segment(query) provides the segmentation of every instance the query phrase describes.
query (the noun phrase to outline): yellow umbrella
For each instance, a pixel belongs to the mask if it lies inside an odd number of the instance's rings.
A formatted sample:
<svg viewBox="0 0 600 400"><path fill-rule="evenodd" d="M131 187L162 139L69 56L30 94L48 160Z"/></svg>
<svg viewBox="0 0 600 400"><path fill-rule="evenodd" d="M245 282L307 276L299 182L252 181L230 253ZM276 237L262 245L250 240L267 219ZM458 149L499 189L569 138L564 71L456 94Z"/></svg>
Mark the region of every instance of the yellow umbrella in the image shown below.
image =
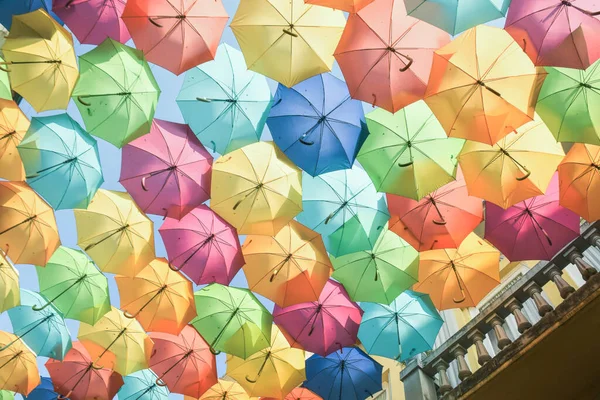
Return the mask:
<svg viewBox="0 0 600 400"><path fill-rule="evenodd" d="M19 305L20 303L20 296L19 273L5 255L1 249L0 251L0 313Z"/></svg>
<svg viewBox="0 0 600 400"><path fill-rule="evenodd" d="M30 122L14 101L0 99L0 178L6 179L12 181L21 181L25 180L25 171L18 151L16 146L20 143L25 134L29 128Z"/></svg>
<svg viewBox="0 0 600 400"><path fill-rule="evenodd" d="M312 76L330 71L334 60L333 54L342 34L346 21L342 12L323 7L306 4L302 0L279 1L275 0L242 0L230 25L244 55L246 63L249 69L260 73L290 87Z"/></svg>
<svg viewBox="0 0 600 400"><path fill-rule="evenodd" d="M305 354L303 350L295 348L291 348L288 342L277 326L273 324L271 336L271 346L251 355L245 360L237 357L228 355L227 360L227 375L236 380L247 392L251 396L283 398L306 379L305 370Z"/></svg>
<svg viewBox="0 0 600 400"><path fill-rule="evenodd" d="M0 347L3 347L9 343L13 343L0 353L0 390L7 390L25 395L28 395L36 386L40 384L40 376L36 361L36 356L25 344L21 339L14 335L0 330Z"/></svg>
<svg viewBox="0 0 600 400"><path fill-rule="evenodd" d="M32 12L14 16L10 31L2 48L6 61L1 68L8 72L13 90L21 95L38 112L57 109L66 109L68 105L73 90L79 76L78 66L71 34L59 24L44 10L39 9Z"/></svg>
<svg viewBox="0 0 600 400"><path fill-rule="evenodd" d="M211 191L211 208L236 228L239 234L253 234L274 235L302 210L301 171L271 142L258 142L243 147L219 158L213 163Z"/></svg>
<svg viewBox="0 0 600 400"><path fill-rule="evenodd" d="M99 189L86 210L74 209L78 238L78 244L92 259L102 271L127 276L133 276L152 261L155 257L153 223L139 208L127 193Z"/></svg>
<svg viewBox="0 0 600 400"><path fill-rule="evenodd" d="M250 397L246 392L243 387L236 382L222 379L219 379L217 383L207 390L198 400L248 400L259 399L256 397ZM197 399L189 396L184 396L184 400L195 400Z"/></svg>

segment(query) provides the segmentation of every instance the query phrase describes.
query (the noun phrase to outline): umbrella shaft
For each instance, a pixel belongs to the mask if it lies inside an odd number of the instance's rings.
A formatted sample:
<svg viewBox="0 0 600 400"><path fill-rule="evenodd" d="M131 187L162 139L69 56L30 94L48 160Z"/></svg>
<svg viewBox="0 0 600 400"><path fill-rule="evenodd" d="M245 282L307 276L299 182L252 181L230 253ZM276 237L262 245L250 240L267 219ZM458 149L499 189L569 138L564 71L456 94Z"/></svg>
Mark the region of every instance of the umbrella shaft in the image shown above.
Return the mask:
<svg viewBox="0 0 600 400"><path fill-rule="evenodd" d="M14 354L11 358L4 363L5 364L0 365L0 369L1 369L7 365L15 359L19 357L23 352L22 351L18 351L18 352Z"/></svg>
<svg viewBox="0 0 600 400"><path fill-rule="evenodd" d="M0 232L0 236L1 235L10 231L18 227L23 224L27 223L33 220L38 216L35 215L31 217L30 217L19 223Z"/></svg>
<svg viewBox="0 0 600 400"><path fill-rule="evenodd" d="M218 342L226 329L236 315L239 310L239 309L236 308L223 327L219 333L210 345L210 347L214 349L214 347Z"/></svg>
<svg viewBox="0 0 600 400"><path fill-rule="evenodd" d="M153 390L156 385L154 384L146 388L135 400L137 400L142 399L145 395L147 393Z"/></svg>
<svg viewBox="0 0 600 400"><path fill-rule="evenodd" d="M136 317L142 311L156 298L162 294L162 292L164 292L166 288L166 286L163 286L136 312L133 316L134 317Z"/></svg>
<svg viewBox="0 0 600 400"><path fill-rule="evenodd" d="M69 391L69 395L74 391L81 382L83 379L90 371L92 369L93 363L90 363L87 368L86 368L78 379ZM69 396L65 396L68 397L70 397Z"/></svg>
<svg viewBox="0 0 600 400"><path fill-rule="evenodd" d="M255 383L261 375L266 364L271 355L271 351L267 352L262 364L261 365L258 371L255 379L251 379L247 376L246 375L246 379L248 382Z"/></svg>
<svg viewBox="0 0 600 400"><path fill-rule="evenodd" d="M45 168L36 172L36 175L47 171L56 168L58 168L66 164L72 163L73 162L77 160L77 157L75 157L66 160L58 164L54 165L50 167Z"/></svg>
<svg viewBox="0 0 600 400"><path fill-rule="evenodd" d="M66 293L67 292L76 285L82 282L86 277L87 276L82 276L53 298L46 303L46 304L41 307L34 306L34 311L39 311L45 308L51 304Z"/></svg>
<svg viewBox="0 0 600 400"><path fill-rule="evenodd" d="M4 62L0 62L0 65L12 65L31 64L45 64L43 63L50 64L60 64L63 62L60 60L48 60L46 61L16 61Z"/></svg>
<svg viewBox="0 0 600 400"><path fill-rule="evenodd" d="M128 225L122 226L124 227L119 228L112 233L97 242L91 244L87 246L84 250L87 251L100 244L107 240L113 236L124 231L125 230L130 226Z"/></svg>
<svg viewBox="0 0 600 400"><path fill-rule="evenodd" d="M117 341L125 332L126 329L122 329L112 342L107 346L97 358L95 362L98 362L106 353Z"/></svg>
<svg viewBox="0 0 600 400"><path fill-rule="evenodd" d="M187 257L184 261L179 267L178 269L180 269L184 266L203 248L214 239L214 234L211 234L201 243L199 247L194 250L191 255Z"/></svg>
<svg viewBox="0 0 600 400"><path fill-rule="evenodd" d="M190 350L185 354L178 360L173 364L157 378L157 381L162 380L170 371L174 369L177 365L185 360L193 354L193 350Z"/></svg>
<svg viewBox="0 0 600 400"><path fill-rule="evenodd" d="M12 131L7 133L0 137L0 141L5 139L9 138L15 134L16 134L16 131L14 130Z"/></svg>
<svg viewBox="0 0 600 400"><path fill-rule="evenodd" d="M52 315L48 315L42 319L37 322L34 326L30 328L22 334L20 334L17 338L10 342L6 345L1 348L0 347L0 351L3 351L7 349L11 346L16 342L24 337L51 318L52 318Z"/></svg>

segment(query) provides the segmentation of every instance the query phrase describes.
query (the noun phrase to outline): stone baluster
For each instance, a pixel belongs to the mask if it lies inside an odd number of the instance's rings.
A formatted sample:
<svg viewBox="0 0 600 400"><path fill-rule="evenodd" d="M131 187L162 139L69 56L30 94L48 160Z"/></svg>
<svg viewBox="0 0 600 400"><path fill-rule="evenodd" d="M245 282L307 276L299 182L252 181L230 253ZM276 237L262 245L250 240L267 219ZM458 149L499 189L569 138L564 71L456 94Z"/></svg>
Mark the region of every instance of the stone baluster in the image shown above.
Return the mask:
<svg viewBox="0 0 600 400"><path fill-rule="evenodd" d="M433 366L438 372L439 377L439 381L440 393L443 395L447 393L453 389L451 385L447 374L447 370L449 366L448 363L441 359L436 362Z"/></svg>
<svg viewBox="0 0 600 400"><path fill-rule="evenodd" d="M549 304L541 294L542 290L535 282L531 282L523 287L523 291L529 295L533 300L535 304L539 314L542 317L553 310L552 306Z"/></svg>
<svg viewBox="0 0 600 400"><path fill-rule="evenodd" d="M475 330L467 335L468 339L472 341L475 345L476 351L478 358L478 362L481 366L485 363L491 360L493 358L489 354L483 342L485 337L479 330Z"/></svg>
<svg viewBox="0 0 600 400"><path fill-rule="evenodd" d="M575 250L568 254L569 261L575 265L585 281L589 280L593 275L597 273L597 270L590 265L583 257L581 253Z"/></svg>
<svg viewBox="0 0 600 400"><path fill-rule="evenodd" d="M466 351L463 347L459 345L454 345L450 350L450 352L457 362L458 372L458 376L461 381L473 374L472 373L466 361L465 357Z"/></svg>
<svg viewBox="0 0 600 400"><path fill-rule="evenodd" d="M515 318L518 330L522 334L528 329L532 327L532 325L527 319L523 313L521 304L515 299L510 299L504 306L512 313Z"/></svg>
<svg viewBox="0 0 600 400"><path fill-rule="evenodd" d="M563 299L565 299L576 290L571 286L562 278L561 272L555 265L551 265L545 272L549 279L553 281L559 291L560 295Z"/></svg>
<svg viewBox="0 0 600 400"><path fill-rule="evenodd" d="M485 322L491 325L496 335L499 349L501 350L510 344L511 344L511 340L509 339L505 330L502 325L502 319L496 314L492 314Z"/></svg>
<svg viewBox="0 0 600 400"><path fill-rule="evenodd" d="M597 248L600 249L600 234L596 232L594 232L588 239L589 243L590 243Z"/></svg>

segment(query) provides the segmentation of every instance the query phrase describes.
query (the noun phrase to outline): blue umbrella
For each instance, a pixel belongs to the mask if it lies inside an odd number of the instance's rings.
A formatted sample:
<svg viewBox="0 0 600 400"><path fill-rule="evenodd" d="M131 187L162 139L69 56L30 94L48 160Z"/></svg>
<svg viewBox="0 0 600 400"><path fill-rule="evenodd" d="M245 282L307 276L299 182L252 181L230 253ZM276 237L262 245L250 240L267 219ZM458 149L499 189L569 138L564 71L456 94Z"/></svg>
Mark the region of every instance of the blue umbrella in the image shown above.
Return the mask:
<svg viewBox="0 0 600 400"><path fill-rule="evenodd" d="M163 386L159 386L156 382L158 380L158 376L150 369L144 369L123 377L124 385L122 386L117 394L118 400L167 400L169 397L169 392L167 388Z"/></svg>
<svg viewBox="0 0 600 400"><path fill-rule="evenodd" d="M313 176L328 172L351 168L360 149L368 134L361 101L351 99L346 83L330 74L321 74L313 77L289 88L281 84L278 87L267 123L274 141L295 164L308 173Z"/></svg>
<svg viewBox="0 0 600 400"><path fill-rule="evenodd" d="M47 377L41 377L41 383L29 393L29 395L24 397L25 399L30 400L55 400L59 398L59 394L54 391L54 387L51 379Z"/></svg>
<svg viewBox="0 0 600 400"><path fill-rule="evenodd" d="M352 347L342 349L325 357L315 354L306 360L306 380L303 385L326 400L363 400L382 390L382 366L358 348Z"/></svg>
<svg viewBox="0 0 600 400"><path fill-rule="evenodd" d="M0 11L0 23L9 31L12 23L12 16L31 12L41 8L47 11L55 20L61 24L63 24L62 20L57 15L52 12L52 0L4 0L0 2L1 13Z"/></svg>

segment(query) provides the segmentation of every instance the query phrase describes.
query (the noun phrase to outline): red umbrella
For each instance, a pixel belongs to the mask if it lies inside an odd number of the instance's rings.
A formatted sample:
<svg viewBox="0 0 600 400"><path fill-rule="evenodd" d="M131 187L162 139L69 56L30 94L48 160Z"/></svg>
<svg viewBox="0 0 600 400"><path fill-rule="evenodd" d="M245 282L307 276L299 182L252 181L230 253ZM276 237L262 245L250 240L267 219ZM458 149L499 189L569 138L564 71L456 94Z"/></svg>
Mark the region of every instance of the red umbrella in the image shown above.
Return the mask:
<svg viewBox="0 0 600 400"><path fill-rule="evenodd" d="M171 392L178 393L198 398L217 382L216 361L207 343L194 328L188 325L177 336L165 333L153 333L149 335L155 343L154 350L150 360L150 367L158 376L156 383L161 386L167 386Z"/></svg>
<svg viewBox="0 0 600 400"><path fill-rule="evenodd" d="M322 400L322 398L314 393L308 389L299 387L292 390L283 400ZM261 397L261 400L277 400L277 399L269 397Z"/></svg>
<svg viewBox="0 0 600 400"><path fill-rule="evenodd" d="M292 347L300 348L324 356L339 350L344 347L354 345L357 340L357 335L363 312L357 304L351 301L343 286L335 281L329 280L322 291L318 301L302 303L284 308L275 306L273 313L274 322L278 325Z"/></svg>

